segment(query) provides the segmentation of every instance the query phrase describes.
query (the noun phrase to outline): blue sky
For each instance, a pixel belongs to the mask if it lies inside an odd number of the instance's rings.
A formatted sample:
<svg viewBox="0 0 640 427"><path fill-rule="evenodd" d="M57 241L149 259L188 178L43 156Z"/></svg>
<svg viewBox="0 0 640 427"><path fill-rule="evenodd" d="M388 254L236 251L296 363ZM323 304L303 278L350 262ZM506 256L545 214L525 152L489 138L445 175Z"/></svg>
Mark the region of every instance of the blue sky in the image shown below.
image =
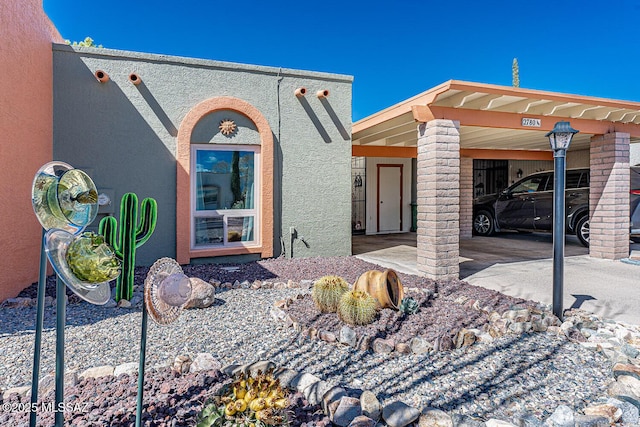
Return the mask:
<svg viewBox="0 0 640 427"><path fill-rule="evenodd" d="M353 121L358 120L448 80L453 79L510 86L512 81L511 62L517 56L520 67L520 86L526 88L635 101L640 101L640 31L636 28L640 17L640 4L637 0L451 1L411 0L373 1L324 0L320 1L166 0L111 0L104 2L69 0L44 0L44 8L64 38L79 42L88 36L108 48L353 75Z"/></svg>

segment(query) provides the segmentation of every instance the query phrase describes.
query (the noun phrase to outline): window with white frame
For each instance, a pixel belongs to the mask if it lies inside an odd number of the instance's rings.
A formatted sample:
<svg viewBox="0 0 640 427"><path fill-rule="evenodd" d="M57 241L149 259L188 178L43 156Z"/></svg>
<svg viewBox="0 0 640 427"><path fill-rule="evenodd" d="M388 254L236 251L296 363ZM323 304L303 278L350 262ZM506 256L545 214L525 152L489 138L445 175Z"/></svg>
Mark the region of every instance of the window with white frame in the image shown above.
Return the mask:
<svg viewBox="0 0 640 427"><path fill-rule="evenodd" d="M193 249L247 246L259 244L258 214L260 205L259 195L260 163L260 146L235 145L231 146L214 144L200 145L193 144L191 148L191 192L192 232L191 245Z"/></svg>

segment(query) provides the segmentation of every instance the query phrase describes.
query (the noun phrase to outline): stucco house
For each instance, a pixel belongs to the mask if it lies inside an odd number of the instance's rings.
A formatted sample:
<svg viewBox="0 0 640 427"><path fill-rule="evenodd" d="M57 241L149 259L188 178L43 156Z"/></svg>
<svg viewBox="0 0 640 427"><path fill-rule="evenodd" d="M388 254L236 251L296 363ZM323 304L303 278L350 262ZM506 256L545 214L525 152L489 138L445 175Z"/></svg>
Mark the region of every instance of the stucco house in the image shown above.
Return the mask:
<svg viewBox="0 0 640 427"><path fill-rule="evenodd" d="M147 265L164 256L176 258L180 263L254 259L283 256L350 255L351 87L351 76L92 48L67 46L43 12L40 0L11 1L3 5L2 30L7 39L25 40L28 48L1 50L2 76L15 77L0 81L0 114L4 131L2 138L2 178L13 186L1 186L1 215L8 232L2 233L0 248L5 252L0 279L0 301L13 296L37 279L41 229L31 208L30 195L34 174L44 163L56 159L88 172L108 204L101 206L97 220L87 229L95 230L101 217L118 213L121 196L128 191L157 200L158 220L155 233L138 252L137 263Z"/></svg>
<svg viewBox="0 0 640 427"><path fill-rule="evenodd" d="M425 276L437 279L459 278L459 240L472 237L472 199L480 191L489 192L500 184L487 176L499 169L503 185L538 169L550 169L552 157L545 134L563 119L580 131L567 154L567 166L591 168L590 216L592 257L618 259L629 255L628 216L630 144L640 141L640 103L451 80L352 124L351 119L352 77L341 75L131 52L67 46L43 11L41 0L8 0L1 3L0 30L4 40L21 40L0 48L0 128L4 129L0 139L0 216L4 228L0 236L0 302L37 280L42 230L32 211L30 196L34 174L46 162L59 159L87 172L110 203L100 207L99 216L117 214L120 197L127 191L158 200L157 231L138 253L138 264L149 265L162 256L175 257L180 263L241 260L274 257L339 256L351 254L351 232L381 233L417 230L417 267Z"/></svg>

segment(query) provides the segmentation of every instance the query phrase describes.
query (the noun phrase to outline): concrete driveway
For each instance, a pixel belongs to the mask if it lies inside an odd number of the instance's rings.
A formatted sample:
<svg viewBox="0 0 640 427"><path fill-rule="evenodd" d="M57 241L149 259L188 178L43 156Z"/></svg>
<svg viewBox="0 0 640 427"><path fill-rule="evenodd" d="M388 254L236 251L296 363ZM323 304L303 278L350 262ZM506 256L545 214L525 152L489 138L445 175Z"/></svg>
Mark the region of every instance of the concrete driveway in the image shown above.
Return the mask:
<svg viewBox="0 0 640 427"><path fill-rule="evenodd" d="M490 237L476 237L460 242L460 278L472 284L495 290L513 296L552 304L552 236L548 234L503 233ZM583 247L574 236L567 236L565 248L564 285L564 308L581 308L595 313L604 318L640 325L640 262L630 263L597 259L588 257L588 249ZM364 260L409 274L419 274L416 268L415 232L399 234L376 236L353 236L353 254ZM640 254L640 245L632 243L630 257Z"/></svg>

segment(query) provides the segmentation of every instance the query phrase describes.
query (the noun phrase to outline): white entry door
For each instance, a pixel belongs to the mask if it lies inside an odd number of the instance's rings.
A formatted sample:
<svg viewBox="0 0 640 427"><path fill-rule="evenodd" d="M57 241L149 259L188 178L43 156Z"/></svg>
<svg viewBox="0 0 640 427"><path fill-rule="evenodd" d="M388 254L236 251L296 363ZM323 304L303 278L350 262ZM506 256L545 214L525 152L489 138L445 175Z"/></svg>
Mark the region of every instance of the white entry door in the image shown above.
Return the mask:
<svg viewBox="0 0 640 427"><path fill-rule="evenodd" d="M393 232L402 230L402 181L403 165L386 165L378 164L378 178L377 182L378 186L378 232Z"/></svg>

